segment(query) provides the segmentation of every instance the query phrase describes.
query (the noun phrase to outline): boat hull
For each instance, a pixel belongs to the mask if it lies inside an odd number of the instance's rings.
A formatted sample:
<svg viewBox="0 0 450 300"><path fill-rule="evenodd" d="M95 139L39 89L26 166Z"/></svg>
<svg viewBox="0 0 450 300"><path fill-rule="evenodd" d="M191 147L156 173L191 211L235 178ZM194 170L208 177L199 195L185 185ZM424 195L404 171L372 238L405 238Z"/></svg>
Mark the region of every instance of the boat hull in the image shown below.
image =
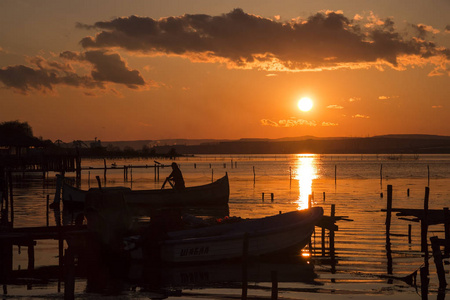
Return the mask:
<svg viewBox="0 0 450 300"><path fill-rule="evenodd" d="M295 247L299 249L304 247L309 241L315 226L323 215L323 210L320 206L302 211L296 211L259 219L244 221L234 224L217 225L203 230L188 230L169 233L169 238L161 243L160 254L163 262L183 263L217 261L238 258L245 256L262 256L277 253Z"/></svg>
<svg viewBox="0 0 450 300"><path fill-rule="evenodd" d="M188 187L182 190L167 189L151 190L133 190L124 187L102 188L106 191L113 191L122 193L126 204L130 206L159 207L174 207L197 206L220 206L227 205L229 200L229 185L228 176L226 175L213 183L200 186ZM91 189L88 191L78 189L67 184L63 183L62 199L65 206L80 207L84 206L87 193L99 189Z"/></svg>

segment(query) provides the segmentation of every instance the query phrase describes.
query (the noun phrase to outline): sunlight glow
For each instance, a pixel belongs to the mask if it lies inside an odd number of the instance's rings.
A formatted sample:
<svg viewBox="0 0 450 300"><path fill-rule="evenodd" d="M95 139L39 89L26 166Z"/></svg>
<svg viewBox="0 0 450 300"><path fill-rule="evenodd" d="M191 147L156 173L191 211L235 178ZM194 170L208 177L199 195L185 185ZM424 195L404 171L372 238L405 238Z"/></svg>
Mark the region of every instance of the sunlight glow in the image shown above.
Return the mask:
<svg viewBox="0 0 450 300"><path fill-rule="evenodd" d="M297 201L299 210L308 208L308 199L312 192L312 184L314 179L318 178L317 173L317 167L315 161L317 156L313 154L304 154L298 156L296 169L294 171L294 179L299 180L299 198Z"/></svg>
<svg viewBox="0 0 450 300"><path fill-rule="evenodd" d="M306 97L302 97L298 102L298 107L300 110L305 112L311 110L313 106L313 102L310 98Z"/></svg>

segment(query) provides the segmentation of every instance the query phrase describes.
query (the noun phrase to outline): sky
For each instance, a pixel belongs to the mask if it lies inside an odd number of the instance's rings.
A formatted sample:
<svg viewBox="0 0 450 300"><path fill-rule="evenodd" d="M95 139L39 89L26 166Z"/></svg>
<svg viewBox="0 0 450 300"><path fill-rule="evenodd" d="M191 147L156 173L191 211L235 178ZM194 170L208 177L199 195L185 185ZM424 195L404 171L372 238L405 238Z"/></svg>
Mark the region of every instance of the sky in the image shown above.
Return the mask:
<svg viewBox="0 0 450 300"><path fill-rule="evenodd" d="M293 0L269 1L163 0L115 0L0 0L0 122L15 121L28 122L36 136L55 141L92 140L96 138L104 141L188 138L203 139L276 138L303 136L332 137L364 137L388 134L423 134L450 135L450 0L401 0L353 1L331 0L313 1ZM311 98L314 107L308 111L301 111L296 104L303 97Z"/></svg>

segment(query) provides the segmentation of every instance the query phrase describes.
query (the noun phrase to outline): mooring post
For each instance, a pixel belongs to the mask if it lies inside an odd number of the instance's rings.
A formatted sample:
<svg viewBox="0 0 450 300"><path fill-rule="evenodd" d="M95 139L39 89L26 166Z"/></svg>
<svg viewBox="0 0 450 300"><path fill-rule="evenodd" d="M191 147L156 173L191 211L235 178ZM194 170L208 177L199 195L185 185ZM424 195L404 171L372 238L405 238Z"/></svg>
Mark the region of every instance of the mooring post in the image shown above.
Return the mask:
<svg viewBox="0 0 450 300"><path fill-rule="evenodd" d="M412 233L412 225L410 224L408 224L408 243L411 244L412 242L411 231Z"/></svg>
<svg viewBox="0 0 450 300"><path fill-rule="evenodd" d="M335 248L335 233L334 229L330 230L329 231L329 245L330 255L334 260ZM331 207L330 215L334 225L335 221L335 204L332 204Z"/></svg>
<svg viewBox="0 0 450 300"><path fill-rule="evenodd" d="M255 168L253 165L253 171L254 185L256 180L255 175L256 177L255 172Z"/></svg>
<svg viewBox="0 0 450 300"><path fill-rule="evenodd" d="M262 201L264 201L264 192L262 192Z"/></svg>
<svg viewBox="0 0 450 300"><path fill-rule="evenodd" d="M154 181L158 180L157 179L157 166L155 162L154 167Z"/></svg>
<svg viewBox="0 0 450 300"><path fill-rule="evenodd" d="M429 283L428 274L428 268L426 267L421 267L420 270L421 285L421 289L422 299L428 299L428 287Z"/></svg>
<svg viewBox="0 0 450 300"><path fill-rule="evenodd" d="M211 182L215 181L214 180L214 169L211 169Z"/></svg>
<svg viewBox="0 0 450 300"><path fill-rule="evenodd" d="M292 169L290 165L289 170L289 176L290 184L291 186L292 174Z"/></svg>
<svg viewBox="0 0 450 300"><path fill-rule="evenodd" d="M107 170L106 159L105 158L103 159L104 163L104 176L105 186L106 184L106 176Z"/></svg>
<svg viewBox="0 0 450 300"><path fill-rule="evenodd" d="M248 285L247 272L247 268L248 248L248 234L244 232L243 240L242 259L242 294L241 299L247 299L247 291Z"/></svg>
<svg viewBox="0 0 450 300"><path fill-rule="evenodd" d="M427 175L428 179L428 188L430 184L430 170L429 165L427 165L428 177Z"/></svg>
<svg viewBox="0 0 450 300"><path fill-rule="evenodd" d="M450 241L450 216L449 209L448 207L444 207L443 211L444 217L444 227L445 239L446 241ZM447 257L450 253L450 247L448 242L446 242L444 248L444 253Z"/></svg>
<svg viewBox="0 0 450 300"><path fill-rule="evenodd" d="M325 257L326 246L325 239L326 234L325 227L321 227L321 239L322 253L322 257Z"/></svg>
<svg viewBox="0 0 450 300"><path fill-rule="evenodd" d="M439 281L439 288L441 289L445 288L447 284L446 282L445 275L445 271L443 265L442 256L439 243L438 237L431 237L430 239L431 243L433 256Z"/></svg>
<svg viewBox="0 0 450 300"><path fill-rule="evenodd" d="M327 193L323 192L323 202L325 202L326 198L326 194Z"/></svg>
<svg viewBox="0 0 450 300"><path fill-rule="evenodd" d="M410 195L410 189L408 187L407 192L407 197L411 196Z"/></svg>
<svg viewBox="0 0 450 300"><path fill-rule="evenodd" d="M46 225L48 228L49 224L49 197L50 197L47 193L46 202Z"/></svg>
<svg viewBox="0 0 450 300"><path fill-rule="evenodd" d="M14 206L13 189L12 173L10 170L8 173L9 190L10 198L10 210L11 210L10 214L10 218L11 222L10 226L13 227L14 221Z"/></svg>
<svg viewBox="0 0 450 300"><path fill-rule="evenodd" d="M384 165L380 164L380 185L382 188L382 172L383 166Z"/></svg>
<svg viewBox="0 0 450 300"><path fill-rule="evenodd" d="M387 194L388 192L387 199L386 220L385 224L386 226L386 239L389 239L390 231L391 220L392 204L392 185L388 185L387 188Z"/></svg>
<svg viewBox="0 0 450 300"><path fill-rule="evenodd" d="M335 186L337 183L337 165L335 165Z"/></svg>
<svg viewBox="0 0 450 300"><path fill-rule="evenodd" d="M423 217L421 220L421 251L424 252L428 250L427 247L427 241L428 221L428 214L429 194L429 187L425 187L424 207L424 212Z"/></svg>
<svg viewBox="0 0 450 300"><path fill-rule="evenodd" d="M271 202L274 202L274 193L271 193Z"/></svg>
<svg viewBox="0 0 450 300"><path fill-rule="evenodd" d="M29 241L27 246L28 248L28 271L30 271L34 270L35 261L35 257L34 246L35 244L33 240Z"/></svg>
<svg viewBox="0 0 450 300"><path fill-rule="evenodd" d="M74 299L75 283L75 272L74 255L72 250L69 246L69 248L65 250L64 269L65 269L64 286L64 300L68 299L69 300Z"/></svg>
<svg viewBox="0 0 450 300"><path fill-rule="evenodd" d="M272 289L271 295L271 299L274 300L278 299L278 286L277 271L271 271Z"/></svg>

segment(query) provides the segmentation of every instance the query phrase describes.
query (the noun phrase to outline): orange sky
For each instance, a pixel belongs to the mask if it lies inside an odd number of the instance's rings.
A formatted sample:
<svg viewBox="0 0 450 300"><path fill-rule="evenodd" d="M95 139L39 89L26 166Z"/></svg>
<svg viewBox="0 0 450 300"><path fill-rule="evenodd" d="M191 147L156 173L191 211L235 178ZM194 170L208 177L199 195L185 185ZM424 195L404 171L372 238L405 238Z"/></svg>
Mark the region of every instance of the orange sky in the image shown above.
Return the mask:
<svg viewBox="0 0 450 300"><path fill-rule="evenodd" d="M30 123L36 136L53 140L60 139L64 141L100 139L104 141L177 138L212 138L216 139L273 138L309 135L324 137L341 136L364 136L410 133L450 135L449 111L450 82L450 2L446 1L242 1L74 1L38 0L20 1L4 0L0 4L0 122L18 120ZM314 101L313 110L306 112L299 111L297 101L306 95Z"/></svg>

